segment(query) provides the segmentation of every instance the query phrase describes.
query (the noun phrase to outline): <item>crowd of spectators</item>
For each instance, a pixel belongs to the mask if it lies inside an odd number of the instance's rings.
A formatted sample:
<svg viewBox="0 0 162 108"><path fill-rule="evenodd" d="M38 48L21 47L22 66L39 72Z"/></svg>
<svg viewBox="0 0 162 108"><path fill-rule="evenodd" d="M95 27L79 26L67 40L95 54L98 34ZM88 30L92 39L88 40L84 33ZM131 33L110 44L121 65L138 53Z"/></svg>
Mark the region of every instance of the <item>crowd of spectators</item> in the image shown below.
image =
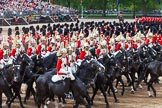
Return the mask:
<svg viewBox="0 0 162 108"><path fill-rule="evenodd" d="M73 14L77 11L71 8L69 10L69 8L57 5L54 5L48 2L44 2L40 0L1 0L0 3L0 17L9 18L14 17L12 16L17 17L15 16L20 17L30 15L48 15L61 14L59 13L64 14L69 14L69 13Z"/></svg>

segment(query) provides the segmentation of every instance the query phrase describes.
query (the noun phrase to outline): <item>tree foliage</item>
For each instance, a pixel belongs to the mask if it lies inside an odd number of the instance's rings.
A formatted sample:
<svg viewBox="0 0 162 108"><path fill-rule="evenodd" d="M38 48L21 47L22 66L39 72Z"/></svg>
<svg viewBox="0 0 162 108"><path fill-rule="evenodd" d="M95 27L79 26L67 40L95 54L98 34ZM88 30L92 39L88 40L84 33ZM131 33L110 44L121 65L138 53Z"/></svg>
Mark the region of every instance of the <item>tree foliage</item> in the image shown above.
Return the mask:
<svg viewBox="0 0 162 108"><path fill-rule="evenodd" d="M57 4L65 6L69 5L67 3L67 1L70 1L70 6L76 9L80 9L81 1L83 1L83 5L85 9L95 9L102 10L104 5L106 5L106 9L112 9L114 4L116 8L117 6L117 0L54 0L55 2L55 4ZM127 9L132 10L135 8L133 7L135 2L136 7L136 10L144 10L148 11L158 9L160 9L160 5L162 5L162 4L160 4L159 5L158 0L120 0L121 2L121 9Z"/></svg>

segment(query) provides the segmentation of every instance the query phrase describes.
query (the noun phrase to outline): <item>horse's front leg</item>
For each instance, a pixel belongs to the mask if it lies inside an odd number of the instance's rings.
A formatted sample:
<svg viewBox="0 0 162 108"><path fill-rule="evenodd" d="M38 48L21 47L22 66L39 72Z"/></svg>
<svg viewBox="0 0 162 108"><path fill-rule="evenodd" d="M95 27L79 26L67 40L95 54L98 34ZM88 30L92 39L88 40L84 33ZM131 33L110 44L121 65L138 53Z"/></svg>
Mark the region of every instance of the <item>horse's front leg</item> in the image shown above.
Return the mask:
<svg viewBox="0 0 162 108"><path fill-rule="evenodd" d="M91 105L93 105L93 101L96 94L97 94L98 88L98 87L94 88L93 89L93 94L91 100Z"/></svg>
<svg viewBox="0 0 162 108"><path fill-rule="evenodd" d="M18 84L15 84L14 88L13 86L13 90L15 93L15 98L14 96L13 100L17 97L18 97L20 104L21 108L25 108L22 102L20 94L21 84L22 83Z"/></svg>
<svg viewBox="0 0 162 108"><path fill-rule="evenodd" d="M78 108L79 106L79 104L81 104L85 105L86 108L91 108L91 106L86 102L82 96L78 96L74 98L76 102L74 106L72 107L74 108Z"/></svg>
<svg viewBox="0 0 162 108"><path fill-rule="evenodd" d="M113 85L113 84L110 80L109 84L110 88L113 93L113 94L115 101L115 102L119 102L116 96L115 91Z"/></svg>
<svg viewBox="0 0 162 108"><path fill-rule="evenodd" d="M132 80L131 84L132 88L136 91L136 89L134 85L135 81L135 74L136 73L132 72L131 71L130 76Z"/></svg>
<svg viewBox="0 0 162 108"><path fill-rule="evenodd" d="M100 89L105 99L106 107L107 108L109 108L110 107L108 101L106 94L106 92L103 85L102 86L101 84Z"/></svg>
<svg viewBox="0 0 162 108"><path fill-rule="evenodd" d="M17 96L18 96L21 108L25 108L22 102L21 97L19 92L18 91Z"/></svg>
<svg viewBox="0 0 162 108"><path fill-rule="evenodd" d="M0 93L0 108L2 108L2 93Z"/></svg>
<svg viewBox="0 0 162 108"><path fill-rule="evenodd" d="M125 90L125 88L124 83L121 75L120 77L119 75L118 80L121 82L122 86L122 90L121 94L123 97Z"/></svg>

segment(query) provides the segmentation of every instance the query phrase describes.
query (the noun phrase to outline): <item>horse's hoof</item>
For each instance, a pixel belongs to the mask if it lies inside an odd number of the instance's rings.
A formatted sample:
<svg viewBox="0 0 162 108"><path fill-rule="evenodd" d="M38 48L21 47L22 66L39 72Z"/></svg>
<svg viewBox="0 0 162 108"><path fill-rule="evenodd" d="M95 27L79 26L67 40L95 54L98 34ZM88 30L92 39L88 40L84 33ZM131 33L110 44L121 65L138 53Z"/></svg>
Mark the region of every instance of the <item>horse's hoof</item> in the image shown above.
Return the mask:
<svg viewBox="0 0 162 108"><path fill-rule="evenodd" d="M65 101L63 101L63 104L67 104L67 102Z"/></svg>
<svg viewBox="0 0 162 108"><path fill-rule="evenodd" d="M47 108L46 104L45 106L44 104L43 108ZM56 108L56 107L55 106L55 108Z"/></svg>
<svg viewBox="0 0 162 108"><path fill-rule="evenodd" d="M64 105L61 101L59 104L59 108L65 107L64 106Z"/></svg>
<svg viewBox="0 0 162 108"><path fill-rule="evenodd" d="M140 83L139 88L142 89L143 89L142 85Z"/></svg>
<svg viewBox="0 0 162 108"><path fill-rule="evenodd" d="M124 92L121 92L122 97L124 94Z"/></svg>
<svg viewBox="0 0 162 108"><path fill-rule="evenodd" d="M86 105L86 108L91 108L91 106L90 105Z"/></svg>
<svg viewBox="0 0 162 108"><path fill-rule="evenodd" d="M156 97L156 94L154 94L154 97Z"/></svg>
<svg viewBox="0 0 162 108"><path fill-rule="evenodd" d="M135 89L134 87L134 91L137 91L136 87Z"/></svg>
<svg viewBox="0 0 162 108"><path fill-rule="evenodd" d="M131 83L129 83L128 82L127 87L131 86Z"/></svg>
<svg viewBox="0 0 162 108"><path fill-rule="evenodd" d="M106 104L106 108L110 108L109 104Z"/></svg>
<svg viewBox="0 0 162 108"><path fill-rule="evenodd" d="M131 94L134 94L134 91L131 91Z"/></svg>
<svg viewBox="0 0 162 108"><path fill-rule="evenodd" d="M8 106L8 104L4 103L2 103L2 106Z"/></svg>
<svg viewBox="0 0 162 108"><path fill-rule="evenodd" d="M151 95L149 95L149 97L154 97Z"/></svg>
<svg viewBox="0 0 162 108"><path fill-rule="evenodd" d="M119 102L118 98L116 101L115 99L115 103L119 103Z"/></svg>
<svg viewBox="0 0 162 108"><path fill-rule="evenodd" d="M78 105L74 105L73 108L78 108Z"/></svg>

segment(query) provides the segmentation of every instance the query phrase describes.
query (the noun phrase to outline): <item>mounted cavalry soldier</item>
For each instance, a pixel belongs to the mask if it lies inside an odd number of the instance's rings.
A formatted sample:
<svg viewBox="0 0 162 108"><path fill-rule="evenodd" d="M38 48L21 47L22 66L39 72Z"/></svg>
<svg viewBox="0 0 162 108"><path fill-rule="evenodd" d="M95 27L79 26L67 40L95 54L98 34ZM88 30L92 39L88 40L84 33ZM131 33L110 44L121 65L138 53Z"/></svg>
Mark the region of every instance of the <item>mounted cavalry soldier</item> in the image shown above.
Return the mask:
<svg viewBox="0 0 162 108"><path fill-rule="evenodd" d="M127 51L131 49L132 45L132 38L128 36L126 36L125 49L126 51L127 49Z"/></svg>
<svg viewBox="0 0 162 108"><path fill-rule="evenodd" d="M89 48L89 44L86 42L85 42L83 47L81 51L78 59L77 60L76 64L79 66L80 66L82 62L86 57L86 56L90 55ZM88 61L87 60L87 62L88 62Z"/></svg>
<svg viewBox="0 0 162 108"><path fill-rule="evenodd" d="M46 51L47 43L45 36L42 36L40 40L40 44L39 44L41 47L41 55L44 56L46 55Z"/></svg>
<svg viewBox="0 0 162 108"><path fill-rule="evenodd" d="M74 48L71 47L73 46L69 46L67 50L67 56L69 64L69 65L74 73L75 71L76 73L76 69L74 64L76 61L77 60L77 56Z"/></svg>
<svg viewBox="0 0 162 108"><path fill-rule="evenodd" d="M0 64L0 68L2 68L6 65L12 64L12 60L9 56L10 51L9 50L9 46L8 42L3 42L3 50L1 50L1 56L2 58L0 62L2 62Z"/></svg>
<svg viewBox="0 0 162 108"><path fill-rule="evenodd" d="M57 34L56 36L56 40L55 47L56 51L58 51L60 47L61 43L61 39L60 35Z"/></svg>
<svg viewBox="0 0 162 108"><path fill-rule="evenodd" d="M33 56L36 52L36 47L37 43L34 39L30 39L32 40L29 42L29 48L27 50L27 54L29 57Z"/></svg>
<svg viewBox="0 0 162 108"><path fill-rule="evenodd" d="M153 45L152 43L153 33L149 32L151 31L149 30L146 36L145 43L146 44L151 48Z"/></svg>
<svg viewBox="0 0 162 108"><path fill-rule="evenodd" d="M11 51L11 57L16 58L19 53L20 55L20 52L24 51L24 50L21 40L17 40L16 42L15 49L14 47Z"/></svg>
<svg viewBox="0 0 162 108"><path fill-rule="evenodd" d="M117 53L121 51L121 49L125 49L125 39L122 34L122 33L121 31L119 36L115 38L117 42L115 47L115 51L117 51L113 54L115 55L119 54Z"/></svg>
<svg viewBox="0 0 162 108"><path fill-rule="evenodd" d="M101 59L108 53L107 44L106 40L104 40L100 42L100 47L96 50L96 54L98 57L98 59Z"/></svg>
<svg viewBox="0 0 162 108"><path fill-rule="evenodd" d="M52 77L52 81L55 82L62 80L64 80L66 78L70 78L71 80L75 80L75 78L72 73L72 69L71 69L69 61L68 63L67 49L65 48L60 49L57 53L58 59L56 68L57 70L57 75L55 75Z"/></svg>

